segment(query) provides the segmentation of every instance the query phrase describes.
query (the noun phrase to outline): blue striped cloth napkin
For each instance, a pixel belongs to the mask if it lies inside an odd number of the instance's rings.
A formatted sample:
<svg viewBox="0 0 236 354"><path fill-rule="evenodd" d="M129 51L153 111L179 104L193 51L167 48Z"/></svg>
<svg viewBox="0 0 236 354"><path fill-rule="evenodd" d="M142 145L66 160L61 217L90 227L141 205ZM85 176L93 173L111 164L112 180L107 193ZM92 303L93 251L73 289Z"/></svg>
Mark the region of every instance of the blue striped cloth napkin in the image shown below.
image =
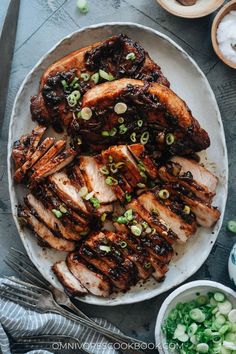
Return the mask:
<svg viewBox="0 0 236 354"><path fill-rule="evenodd" d="M59 315L49 313L47 314L42 314L26 309L21 306L10 301L8 301L0 297L0 348L3 354L11 354L10 350L9 335L13 337L30 336L44 335L49 334L62 335L77 338L83 346L86 351L96 354L119 354L106 339L92 330L84 328L84 327ZM115 326L103 319L99 318L94 320L99 324L117 333L121 333ZM45 350L29 351L30 354L45 354L50 352ZM11 281L3 279L0 279L0 285L4 280L4 284ZM54 345L55 350L56 350L59 344Z"/></svg>

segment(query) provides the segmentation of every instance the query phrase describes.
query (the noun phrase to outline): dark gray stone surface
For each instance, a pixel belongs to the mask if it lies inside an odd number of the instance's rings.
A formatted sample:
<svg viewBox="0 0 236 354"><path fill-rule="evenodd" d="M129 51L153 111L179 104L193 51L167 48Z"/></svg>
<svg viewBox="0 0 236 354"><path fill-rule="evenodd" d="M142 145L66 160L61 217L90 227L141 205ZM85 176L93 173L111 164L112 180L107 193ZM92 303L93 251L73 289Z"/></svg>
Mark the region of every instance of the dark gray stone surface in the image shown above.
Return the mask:
<svg viewBox="0 0 236 354"><path fill-rule="evenodd" d="M178 43L194 58L206 75L216 95L222 115L226 135L229 157L230 176L229 181L229 193L224 223L218 238L217 242L207 260L198 272L188 281L198 279L210 279L230 285L227 269L228 255L233 244L236 240L235 236L226 231L226 224L228 220L236 218L236 98L236 71L227 67L215 56L211 44L210 33L211 25L214 15L206 17L202 19L188 20L175 17L165 11L153 0L89 0L90 10L87 15L83 15L78 12L76 6L76 0L21 0L21 4L15 50L9 88L5 119L0 146L0 273L12 276L12 272L3 261L8 251L9 247L13 246L19 249L23 249L11 215L6 168L6 151L9 119L15 95L23 79L44 53L50 49L58 40L78 28L99 22L120 21L130 21L149 26L166 34ZM159 307L167 293L148 301L132 305L105 308L81 304L81 308L90 315L106 317L128 334L136 336L144 340L154 341L154 326ZM0 0L0 28L1 29L9 0Z"/></svg>

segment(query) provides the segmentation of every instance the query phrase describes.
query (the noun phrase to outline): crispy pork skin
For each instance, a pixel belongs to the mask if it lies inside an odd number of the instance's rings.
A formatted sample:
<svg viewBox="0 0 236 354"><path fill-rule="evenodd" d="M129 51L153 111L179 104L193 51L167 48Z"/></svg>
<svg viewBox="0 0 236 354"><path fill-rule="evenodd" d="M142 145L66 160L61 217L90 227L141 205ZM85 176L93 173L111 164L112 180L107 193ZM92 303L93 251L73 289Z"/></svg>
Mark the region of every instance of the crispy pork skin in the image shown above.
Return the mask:
<svg viewBox="0 0 236 354"><path fill-rule="evenodd" d="M74 250L75 248L75 243L71 241L56 236L41 222L33 215L34 212L29 209L25 207L24 209L19 208L18 212L18 216L23 219L28 226L33 230L43 244L48 246L56 250L61 251L69 252Z"/></svg>
<svg viewBox="0 0 236 354"><path fill-rule="evenodd" d="M175 163L179 164L181 167L180 175L185 174L189 172L191 172L193 179L199 186L203 186L207 188L210 192L214 194L218 183L218 178L214 175L208 170L200 164L193 160L178 156L174 156L171 160Z"/></svg>
<svg viewBox="0 0 236 354"><path fill-rule="evenodd" d="M54 157L49 161L45 164L41 164L39 169L35 170L35 171L31 177L31 180L36 183L37 183L41 180L59 171L64 168L71 163L77 154L77 152L71 148L69 148L64 151L58 155Z"/></svg>
<svg viewBox="0 0 236 354"><path fill-rule="evenodd" d="M106 277L98 270L85 261L79 254L75 253L70 253L67 257L66 262L69 269L72 273L87 290L94 295L104 297L108 297L112 291L112 287L107 277Z"/></svg>
<svg viewBox="0 0 236 354"><path fill-rule="evenodd" d="M37 199L35 197L33 194L28 194L25 200L25 201L29 208L32 208L37 215L40 220L58 237L62 237L66 239L71 240L79 241L82 237L77 232L70 227L70 225L63 225L63 224L52 212L52 211L44 207L43 203ZM63 219L63 214L62 217Z"/></svg>
<svg viewBox="0 0 236 354"><path fill-rule="evenodd" d="M138 201L151 213L158 213L160 219L164 221L170 229L172 229L175 234L178 235L178 242L186 242L189 236L195 233L196 229L196 224L189 224L185 222L182 218L167 207L161 203L155 195L155 194L149 191L144 193L138 197Z"/></svg>
<svg viewBox="0 0 236 354"><path fill-rule="evenodd" d="M79 167L82 173L89 191L90 192L94 191L94 195L102 204L106 204L114 202L117 198L112 189L106 182L106 176L99 171L102 165L99 161L99 157L85 156L81 156L79 162Z"/></svg>
<svg viewBox="0 0 236 354"><path fill-rule="evenodd" d="M17 169L14 175L14 181L17 183L19 183L23 181L29 169L42 157L53 144L54 142L54 138L47 137L42 143L41 143L35 151L30 157L21 167Z"/></svg>
<svg viewBox="0 0 236 354"><path fill-rule="evenodd" d="M52 187L59 196L64 202L64 203L68 205L77 211L80 211L86 215L88 212L84 202L82 198L79 193L79 190L73 185L71 181L66 174L67 173L62 172L58 172L48 177L52 186Z"/></svg>
<svg viewBox="0 0 236 354"><path fill-rule="evenodd" d="M79 281L70 271L65 261L60 261L55 263L52 267L52 269L55 274L67 292L73 296L83 296L89 293L86 289Z"/></svg>
<svg viewBox="0 0 236 354"><path fill-rule="evenodd" d="M48 67L42 77L39 93L31 99L31 108L32 118L42 124L47 125L52 124L58 131L62 129L62 125L68 125L72 119L72 110L67 103L66 97L72 90L79 89L82 95L96 84L92 79L84 81L82 73L86 73L91 76L100 70L104 70L115 78L128 77L136 78L147 81L153 81L169 86L168 80L164 77L159 66L152 61L148 54L140 45L124 35L120 34L71 53ZM132 60L125 58L130 52L134 53L136 59ZM99 83L105 81L100 75Z"/></svg>
<svg viewBox="0 0 236 354"><path fill-rule="evenodd" d="M210 142L209 137L205 130L201 128L199 123L192 115L190 110L184 101L179 98L174 92L167 87L156 83L147 84L140 80L126 79L121 79L116 81L104 83L93 88L84 95L82 101L82 108L87 107L92 108L92 118L88 121L81 120L80 127L78 133L82 136L86 146L98 151L102 145L104 147L116 144L130 143L131 134L136 133L132 137L133 140L144 142L148 151L160 150L163 154L187 154L205 149L209 146ZM125 103L127 107L126 111L122 115L125 120L125 132L118 120L120 115L115 112L115 107L116 103ZM117 132L116 136L102 136L101 131L110 131L115 128ZM159 134L164 134L164 139L159 141ZM140 128L138 125L140 119L143 122Z"/></svg>

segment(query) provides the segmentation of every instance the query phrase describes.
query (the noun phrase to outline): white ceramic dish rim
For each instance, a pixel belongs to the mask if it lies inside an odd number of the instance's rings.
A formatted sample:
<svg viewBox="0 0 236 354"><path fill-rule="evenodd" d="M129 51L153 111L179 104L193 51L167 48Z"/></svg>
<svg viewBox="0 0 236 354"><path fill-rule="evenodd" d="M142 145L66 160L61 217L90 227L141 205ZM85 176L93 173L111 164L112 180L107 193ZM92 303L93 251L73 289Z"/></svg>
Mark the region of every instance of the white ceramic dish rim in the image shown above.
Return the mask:
<svg viewBox="0 0 236 354"><path fill-rule="evenodd" d="M175 290L166 298L161 307L158 314L156 322L155 331L155 341L157 346L160 342L161 340L161 325L162 323L169 306L175 298L184 293L186 290L200 287L211 288L215 288L220 290L225 293L225 294L230 295L236 299L236 292L234 291L230 288L220 283L214 281L208 280L196 280L198 281L193 281L188 283L181 286ZM161 350L160 354L166 354L166 351L161 348L158 347L159 350Z"/></svg>
<svg viewBox="0 0 236 354"><path fill-rule="evenodd" d="M34 259L32 259L29 244L25 241L24 234L15 213L14 204L15 202L11 188L13 187L11 172L11 145L12 141L11 137L12 133L12 128L16 111L17 101L23 90L25 85L28 80L47 57L52 52L65 41L70 39L77 34L92 29L97 29L106 26L128 26L142 29L160 37L169 43L179 51L192 63L204 82L208 90L210 96L215 105L216 113L217 114L221 138L225 149L225 162L228 167L228 158L223 125L220 113L215 96L207 79L202 71L197 64L182 48L166 35L149 27L130 22L109 22L107 23L101 23L85 27L77 31L75 31L65 37L53 46L37 63L31 70L25 78L22 83L15 98L10 121L8 141L8 155L7 159L8 165L8 180L12 214L20 237L25 248L33 263L34 263ZM90 301L82 298L78 298L80 301L93 304L107 306L114 306L138 302L150 299L182 283L196 272L206 260L217 238L217 236L222 225L226 202L226 199L221 208L222 211L220 220L218 221L216 235L214 242L210 245L208 250L199 264L193 266L188 274L180 277L178 281L171 286L164 286L153 291L149 294L145 294L145 296L134 299L131 298L127 299L121 299L121 301L111 302L104 302L101 304L96 301L96 297L94 297L94 301ZM225 189L226 197L228 192L228 169L226 166L225 175L225 182L226 184ZM52 279L46 277L49 282Z"/></svg>

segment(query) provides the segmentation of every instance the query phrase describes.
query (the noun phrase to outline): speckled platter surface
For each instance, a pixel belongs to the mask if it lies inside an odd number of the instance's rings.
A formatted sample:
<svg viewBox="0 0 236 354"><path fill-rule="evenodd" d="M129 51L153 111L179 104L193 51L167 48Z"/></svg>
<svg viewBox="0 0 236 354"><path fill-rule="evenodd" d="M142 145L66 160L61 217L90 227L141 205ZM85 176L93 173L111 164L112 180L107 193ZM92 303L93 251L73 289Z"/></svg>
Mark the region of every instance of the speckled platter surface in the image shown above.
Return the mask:
<svg viewBox="0 0 236 354"><path fill-rule="evenodd" d="M172 88L179 96L185 100L195 116L203 127L209 133L211 140L211 146L207 151L200 154L202 163L219 177L219 182L216 196L214 200L214 205L218 206L221 212L221 218L212 229L199 228L197 233L190 239L186 245L175 247L176 255L170 265L165 281L158 284L152 277L145 284L139 283L125 293L112 294L110 298L101 298L89 295L80 300L91 304L111 306L137 302L149 299L174 287L181 283L197 271L207 258L216 239L221 226L227 197L228 169L227 151L226 147L223 127L219 110L212 90L206 78L195 62L190 58L186 52L168 37L150 28L131 23L108 23L88 27L73 33L61 41L46 54L31 71L23 82L16 97L12 113L9 131L8 156L8 172L10 196L13 216L20 236L27 252L32 261L45 278L58 288L62 288L51 271L51 265L56 261L65 258L65 253L54 250L44 249L39 246L37 240L28 229L22 230L17 218L17 205L21 203L26 193L26 189L21 185L14 185L12 177L14 167L11 158L11 149L14 142L23 134L30 132L35 125L31 119L29 107L31 96L37 93L40 78L46 68L52 63L70 52L118 33L123 33L140 42L150 55L161 67L164 74L169 80Z"/></svg>

